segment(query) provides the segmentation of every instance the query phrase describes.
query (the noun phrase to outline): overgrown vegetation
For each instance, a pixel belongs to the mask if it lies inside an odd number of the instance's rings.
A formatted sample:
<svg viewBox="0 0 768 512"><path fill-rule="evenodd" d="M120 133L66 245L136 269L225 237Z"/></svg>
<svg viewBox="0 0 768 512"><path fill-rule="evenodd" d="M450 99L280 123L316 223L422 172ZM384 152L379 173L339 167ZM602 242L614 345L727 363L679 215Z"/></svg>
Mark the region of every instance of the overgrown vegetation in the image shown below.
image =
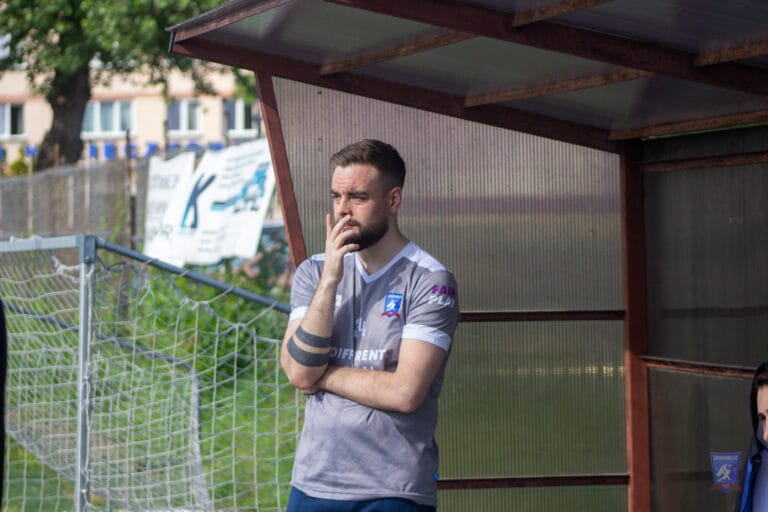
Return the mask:
<svg viewBox="0 0 768 512"><path fill-rule="evenodd" d="M287 498L291 465L300 418L300 399L281 371L277 358L287 314L219 291L188 278L173 275L99 251L95 320L97 329L93 355L98 369L94 379L92 404L95 424L107 417L110 436L133 424L147 425L143 433L131 434L131 441L149 445L174 423L162 416L169 414L161 408L142 405L152 403L149 394L169 395L175 393L189 394L183 379L174 384L173 374L189 374L199 387L198 401L199 439L208 493L217 510L278 510ZM38 510L71 510L71 481L56 472L9 438L10 453L3 510L24 510L32 503L25 497L31 479L59 480L59 485L40 485L34 504ZM263 247L258 257L241 265L229 264L210 270L211 277L260 295L283 301L288 294L284 254L279 248L266 252ZM149 451L144 456L137 451L134 471L149 473L166 462L163 454ZM61 316L61 301L46 303L44 292L34 306L38 313ZM104 496L94 493L91 500L96 510L105 505ZM126 373L137 375L126 390ZM148 380L153 388L142 392L143 379ZM71 351L76 352L76 336L70 336ZM76 317L65 319L67 324L77 323ZM47 343L62 343L53 335ZM25 496L20 506L13 496ZM35 364L33 354L25 364ZM29 332L39 331L39 327L30 326Z"/></svg>

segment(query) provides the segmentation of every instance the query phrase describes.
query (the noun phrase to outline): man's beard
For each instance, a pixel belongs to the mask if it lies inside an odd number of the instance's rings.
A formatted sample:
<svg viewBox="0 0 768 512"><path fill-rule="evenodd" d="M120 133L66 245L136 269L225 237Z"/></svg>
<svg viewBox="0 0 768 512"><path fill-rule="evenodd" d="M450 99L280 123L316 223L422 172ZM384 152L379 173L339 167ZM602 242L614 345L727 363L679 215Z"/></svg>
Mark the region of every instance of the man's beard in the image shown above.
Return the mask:
<svg viewBox="0 0 768 512"><path fill-rule="evenodd" d="M358 250L363 250L372 246L382 239L388 230L388 221L386 217L382 217L382 219L371 223L367 227L357 226L359 229L359 234L347 240L346 244L356 244L359 246Z"/></svg>

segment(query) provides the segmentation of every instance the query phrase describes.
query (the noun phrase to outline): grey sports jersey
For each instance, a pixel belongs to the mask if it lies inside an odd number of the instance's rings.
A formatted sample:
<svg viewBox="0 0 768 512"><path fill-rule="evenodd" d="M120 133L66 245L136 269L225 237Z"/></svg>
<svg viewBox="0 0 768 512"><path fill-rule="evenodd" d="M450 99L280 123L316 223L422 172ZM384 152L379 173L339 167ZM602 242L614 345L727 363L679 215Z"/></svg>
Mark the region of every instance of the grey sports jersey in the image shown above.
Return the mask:
<svg viewBox="0 0 768 512"><path fill-rule="evenodd" d="M437 404L448 354L422 405L414 413L406 414L373 409L328 392L320 392L308 397L305 412L305 421L294 464L292 485L311 496L339 500L362 500L386 497L400 497L433 506L437 503L436 483L434 477L438 463L438 451L434 436L437 419ZM449 353L459 314L456 284L452 274L439 262L411 242L384 268L370 276L365 273L355 254L348 254L344 261L344 276L337 289L330 365L393 371L397 368L401 339L414 339L434 344ZM319 281L324 262L324 255L316 255L302 263L297 270L292 287L291 320L303 318Z"/></svg>

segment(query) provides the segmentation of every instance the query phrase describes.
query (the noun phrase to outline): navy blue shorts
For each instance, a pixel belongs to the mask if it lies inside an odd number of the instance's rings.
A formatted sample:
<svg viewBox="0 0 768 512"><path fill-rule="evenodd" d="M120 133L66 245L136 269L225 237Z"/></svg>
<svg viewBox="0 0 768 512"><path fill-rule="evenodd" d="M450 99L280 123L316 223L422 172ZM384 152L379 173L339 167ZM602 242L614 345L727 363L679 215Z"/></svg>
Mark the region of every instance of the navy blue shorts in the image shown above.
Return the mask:
<svg viewBox="0 0 768 512"><path fill-rule="evenodd" d="M326 499L310 497L294 487L291 491L286 512L435 512L435 508L430 506L418 504L410 500L399 498L389 498L361 501L347 501Z"/></svg>

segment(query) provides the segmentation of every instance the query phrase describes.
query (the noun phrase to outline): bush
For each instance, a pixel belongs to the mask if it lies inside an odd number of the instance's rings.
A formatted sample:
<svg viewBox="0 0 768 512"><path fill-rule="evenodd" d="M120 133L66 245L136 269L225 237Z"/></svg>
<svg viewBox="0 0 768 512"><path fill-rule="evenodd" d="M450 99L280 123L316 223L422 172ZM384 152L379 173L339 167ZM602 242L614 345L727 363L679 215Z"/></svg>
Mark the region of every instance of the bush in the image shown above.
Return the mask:
<svg viewBox="0 0 768 512"><path fill-rule="evenodd" d="M17 159L10 163L7 174L10 176L20 176L28 174L30 170L29 164L26 161L24 157L24 148L20 146L19 151L19 156Z"/></svg>

